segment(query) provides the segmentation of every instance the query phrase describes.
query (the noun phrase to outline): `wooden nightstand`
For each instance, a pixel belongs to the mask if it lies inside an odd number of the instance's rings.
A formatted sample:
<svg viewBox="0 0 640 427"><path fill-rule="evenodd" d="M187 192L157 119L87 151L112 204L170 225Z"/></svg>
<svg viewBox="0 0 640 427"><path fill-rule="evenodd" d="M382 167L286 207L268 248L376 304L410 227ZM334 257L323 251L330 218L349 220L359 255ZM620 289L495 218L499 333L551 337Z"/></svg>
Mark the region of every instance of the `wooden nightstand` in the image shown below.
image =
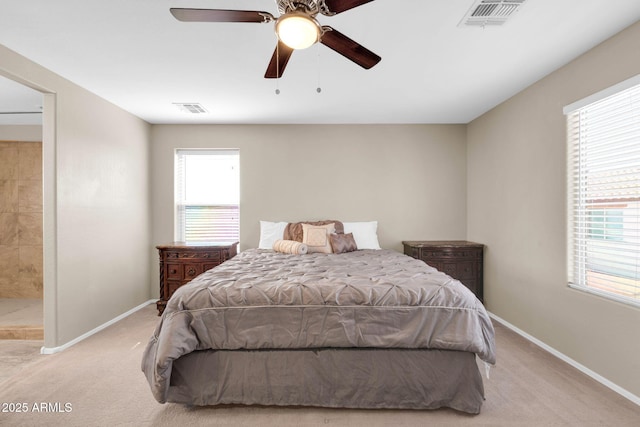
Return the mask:
<svg viewBox="0 0 640 427"><path fill-rule="evenodd" d="M178 242L171 243L173 244L156 246L159 252L160 276L160 298L156 304L160 316L163 312L168 300L178 288L187 283L200 274L220 264L236 255L238 242L227 244L189 244Z"/></svg>
<svg viewBox="0 0 640 427"><path fill-rule="evenodd" d="M484 245L466 241L403 241L404 249L404 253L414 258L422 260L431 266L443 272L460 281L472 291L480 301L483 301L483 255Z"/></svg>

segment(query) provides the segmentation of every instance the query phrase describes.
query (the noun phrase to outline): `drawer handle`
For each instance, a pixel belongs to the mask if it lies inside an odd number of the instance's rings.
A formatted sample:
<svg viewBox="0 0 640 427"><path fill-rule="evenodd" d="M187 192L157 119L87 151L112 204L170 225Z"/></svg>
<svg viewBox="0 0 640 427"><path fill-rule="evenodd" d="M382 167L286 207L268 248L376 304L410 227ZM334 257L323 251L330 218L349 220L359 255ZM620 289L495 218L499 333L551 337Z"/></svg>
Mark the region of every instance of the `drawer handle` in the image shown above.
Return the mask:
<svg viewBox="0 0 640 427"><path fill-rule="evenodd" d="M190 267L187 271L187 274L190 276L194 276L196 273L196 269L194 267Z"/></svg>
<svg viewBox="0 0 640 427"><path fill-rule="evenodd" d="M176 269L171 269L170 272L170 274L174 274L178 272L177 271Z"/></svg>

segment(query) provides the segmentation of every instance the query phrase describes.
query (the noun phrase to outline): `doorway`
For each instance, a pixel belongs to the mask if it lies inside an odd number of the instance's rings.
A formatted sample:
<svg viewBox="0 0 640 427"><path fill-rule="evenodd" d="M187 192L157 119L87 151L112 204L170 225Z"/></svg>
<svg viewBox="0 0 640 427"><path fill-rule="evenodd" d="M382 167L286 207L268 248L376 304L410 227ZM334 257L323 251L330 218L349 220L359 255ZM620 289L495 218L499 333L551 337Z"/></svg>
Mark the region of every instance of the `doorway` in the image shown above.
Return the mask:
<svg viewBox="0 0 640 427"><path fill-rule="evenodd" d="M43 97L42 93L0 75L0 163L0 340L31 340L40 341L44 340L43 303L43 218L42 115Z"/></svg>

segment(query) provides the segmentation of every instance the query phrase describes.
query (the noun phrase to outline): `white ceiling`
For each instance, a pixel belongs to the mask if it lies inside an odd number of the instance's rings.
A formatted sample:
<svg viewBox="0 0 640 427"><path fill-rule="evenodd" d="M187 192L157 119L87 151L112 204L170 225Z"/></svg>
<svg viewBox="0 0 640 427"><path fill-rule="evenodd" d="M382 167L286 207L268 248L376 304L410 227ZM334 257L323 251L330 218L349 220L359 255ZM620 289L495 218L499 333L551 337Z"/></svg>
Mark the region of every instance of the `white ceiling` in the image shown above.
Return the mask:
<svg viewBox="0 0 640 427"><path fill-rule="evenodd" d="M0 0L0 43L151 123L223 123L227 124L298 123L466 123L640 19L640 0L529 0L503 27L464 28L457 25L476 0L377 0L332 17L318 15L319 23L331 26L383 57L381 63L366 71L321 44L294 53L281 80L262 78L277 41L271 24L227 23L186 23L177 21L169 12L169 7L233 9L266 11L278 16L275 0L26 0L18 1ZM0 79L0 111L31 109L40 104L42 98L28 90L17 93ZM209 114L189 115L172 105L177 102L200 102Z"/></svg>

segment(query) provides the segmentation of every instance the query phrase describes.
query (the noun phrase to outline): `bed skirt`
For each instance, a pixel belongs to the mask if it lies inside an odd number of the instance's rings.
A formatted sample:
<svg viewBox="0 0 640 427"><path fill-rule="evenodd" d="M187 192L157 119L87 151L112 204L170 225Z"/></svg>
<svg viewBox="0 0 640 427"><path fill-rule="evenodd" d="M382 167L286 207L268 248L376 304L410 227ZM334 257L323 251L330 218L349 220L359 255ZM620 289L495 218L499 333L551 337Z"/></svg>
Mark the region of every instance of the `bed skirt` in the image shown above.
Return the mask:
<svg viewBox="0 0 640 427"><path fill-rule="evenodd" d="M426 349L384 349L333 348L306 350L274 350L196 351L183 356L174 361L167 398L168 402L202 406L207 405L230 404L279 406L314 406L336 408L367 408L432 409L447 407L473 414L479 413L484 399L483 383L474 354L469 352Z"/></svg>

